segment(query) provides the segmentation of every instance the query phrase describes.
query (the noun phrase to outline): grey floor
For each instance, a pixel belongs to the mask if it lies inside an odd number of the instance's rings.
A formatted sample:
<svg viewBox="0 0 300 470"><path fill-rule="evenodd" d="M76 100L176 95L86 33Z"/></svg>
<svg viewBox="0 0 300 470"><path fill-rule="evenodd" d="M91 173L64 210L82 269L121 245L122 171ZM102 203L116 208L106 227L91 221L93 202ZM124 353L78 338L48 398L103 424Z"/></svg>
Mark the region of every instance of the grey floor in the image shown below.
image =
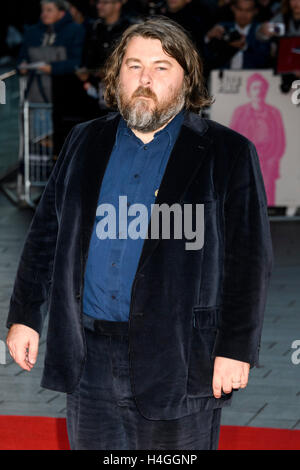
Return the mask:
<svg viewBox="0 0 300 470"><path fill-rule="evenodd" d="M275 267L271 282L265 317L260 358L260 368L252 368L248 387L236 393L231 407L223 410L222 424L295 429L300 429L300 365L293 364L291 356L294 351L292 347L293 341L300 339L300 222L271 222L272 235L275 258ZM39 386L42 371L45 348L46 323L40 343L39 354L37 363L31 372L24 371L12 361L6 346L5 364L0 364L0 415L33 415L59 417L65 417L65 394L44 389ZM7 331L5 324L11 292L21 249L33 212L29 210L20 210L9 203L0 192L0 340L5 341Z"/></svg>

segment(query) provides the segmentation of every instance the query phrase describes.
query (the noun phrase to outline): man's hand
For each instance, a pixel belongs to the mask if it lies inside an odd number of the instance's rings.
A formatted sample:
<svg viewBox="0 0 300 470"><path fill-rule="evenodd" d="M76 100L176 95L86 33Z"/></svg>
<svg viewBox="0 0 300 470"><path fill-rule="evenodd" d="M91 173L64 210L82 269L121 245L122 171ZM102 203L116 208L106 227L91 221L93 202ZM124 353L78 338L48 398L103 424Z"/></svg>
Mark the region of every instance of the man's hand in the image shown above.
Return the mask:
<svg viewBox="0 0 300 470"><path fill-rule="evenodd" d="M210 40L214 38L221 39L222 39L223 36L225 32L225 28L222 26L218 24L208 31L206 37Z"/></svg>
<svg viewBox="0 0 300 470"><path fill-rule="evenodd" d="M237 40L230 42L229 45L238 49L243 49L245 47L246 43L246 37L245 35L241 35L241 38Z"/></svg>
<svg viewBox="0 0 300 470"><path fill-rule="evenodd" d="M224 357L220 357L216 356L214 364L213 385L213 391L215 398L220 398L222 389L226 393L230 393L234 389L243 388L247 387L250 365L251 364Z"/></svg>
<svg viewBox="0 0 300 470"><path fill-rule="evenodd" d="M90 75L89 71L85 68L82 68L75 71L76 76L83 82L87 81L89 79Z"/></svg>
<svg viewBox="0 0 300 470"><path fill-rule="evenodd" d="M39 341L39 336L38 332L33 329L22 324L13 324L10 328L7 336L6 343L8 347L10 354L18 365L25 370L30 371L35 363L37 358Z"/></svg>
<svg viewBox="0 0 300 470"><path fill-rule="evenodd" d="M52 70L52 68L50 64L47 64L43 65L39 67L38 66L38 70L46 74L51 74Z"/></svg>
<svg viewBox="0 0 300 470"><path fill-rule="evenodd" d="M275 34L271 27L272 22L263 22L259 27L257 31L258 31L260 35L264 36L265 38L269 39L274 36L275 36Z"/></svg>
<svg viewBox="0 0 300 470"><path fill-rule="evenodd" d="M26 68L22 68L22 66L26 66L27 64L27 62L23 61L22 61L19 66L19 72L23 75L27 74L27 72L28 72Z"/></svg>

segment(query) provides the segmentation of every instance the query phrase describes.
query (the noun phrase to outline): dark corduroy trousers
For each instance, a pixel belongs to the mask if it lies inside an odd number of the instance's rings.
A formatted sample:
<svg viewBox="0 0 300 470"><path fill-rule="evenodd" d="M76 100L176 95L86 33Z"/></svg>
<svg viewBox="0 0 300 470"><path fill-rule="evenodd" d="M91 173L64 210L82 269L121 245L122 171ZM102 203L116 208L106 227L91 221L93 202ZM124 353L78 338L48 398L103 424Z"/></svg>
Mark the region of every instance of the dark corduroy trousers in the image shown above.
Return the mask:
<svg viewBox="0 0 300 470"><path fill-rule="evenodd" d="M83 373L77 386L72 393L67 393L67 429L71 450L212 450L216 450L218 445L221 415L221 408L199 412L180 418L172 420L149 420L142 416L138 410L131 392L128 356L128 322L116 322L101 320L94 321L92 317L84 315L84 323L87 346L87 357Z"/></svg>

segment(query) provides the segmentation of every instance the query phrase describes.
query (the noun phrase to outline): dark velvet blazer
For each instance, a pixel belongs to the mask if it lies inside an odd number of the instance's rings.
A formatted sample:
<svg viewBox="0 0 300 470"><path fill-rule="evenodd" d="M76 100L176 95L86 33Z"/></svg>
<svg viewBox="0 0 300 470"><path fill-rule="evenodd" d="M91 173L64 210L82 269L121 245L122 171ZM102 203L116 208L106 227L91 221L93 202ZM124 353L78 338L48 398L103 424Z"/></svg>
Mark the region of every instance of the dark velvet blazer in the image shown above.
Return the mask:
<svg viewBox="0 0 300 470"><path fill-rule="evenodd" d="M196 204L204 204L204 245L199 250L185 250L186 239L145 238L132 290L129 324L129 342L130 380L137 407L144 417L155 420L179 418L197 411L210 409L230 404L234 391L217 399L213 397L212 382L214 356L222 356L250 363L251 367L257 365L265 305L269 281L273 266L273 254L267 210L267 200L258 158L254 145L243 136L217 123L186 111L183 124L169 159L156 200L156 204L191 204L194 211ZM114 142L120 113L111 113L106 116L75 126L68 136L34 215L26 237L11 298L7 327L14 323L24 324L41 333L46 311L49 316L46 352L41 387L68 393L72 392L79 381L85 364L86 354L85 334L82 322L82 298L85 268L101 183ZM47 309L41 307L46 302Z"/></svg>

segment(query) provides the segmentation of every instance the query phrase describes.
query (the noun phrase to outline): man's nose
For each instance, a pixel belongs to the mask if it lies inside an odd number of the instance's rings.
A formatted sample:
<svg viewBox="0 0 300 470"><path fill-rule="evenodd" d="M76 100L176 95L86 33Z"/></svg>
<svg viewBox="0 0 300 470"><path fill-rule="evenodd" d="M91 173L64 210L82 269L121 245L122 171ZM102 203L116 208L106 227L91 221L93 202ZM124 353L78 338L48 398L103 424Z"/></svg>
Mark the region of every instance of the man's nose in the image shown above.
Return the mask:
<svg viewBox="0 0 300 470"><path fill-rule="evenodd" d="M141 72L140 79L140 83L144 86L149 86L152 82L151 74L150 74L149 70L145 69L144 68Z"/></svg>

